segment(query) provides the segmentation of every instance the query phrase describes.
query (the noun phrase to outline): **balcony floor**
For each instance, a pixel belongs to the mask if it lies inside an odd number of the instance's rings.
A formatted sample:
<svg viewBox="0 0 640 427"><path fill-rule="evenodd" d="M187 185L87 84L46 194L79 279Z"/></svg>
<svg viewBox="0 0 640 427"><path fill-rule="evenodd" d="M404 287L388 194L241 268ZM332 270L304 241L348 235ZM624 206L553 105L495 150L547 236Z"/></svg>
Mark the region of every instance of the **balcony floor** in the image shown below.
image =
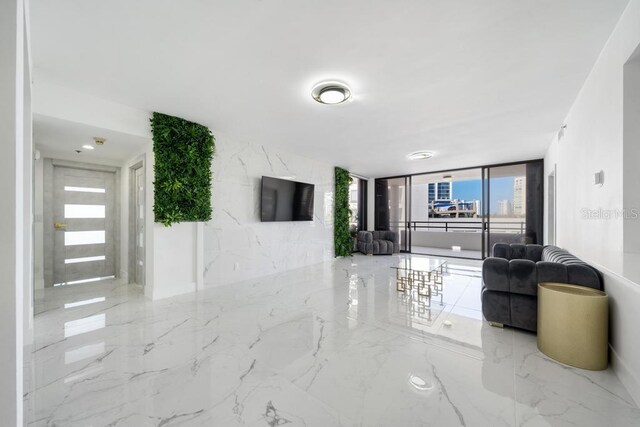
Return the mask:
<svg viewBox="0 0 640 427"><path fill-rule="evenodd" d="M411 250L412 254L429 255L447 257L453 257L475 259L482 259L481 251L473 250L465 250L455 251L451 249L446 248L426 247L422 246L412 245Z"/></svg>

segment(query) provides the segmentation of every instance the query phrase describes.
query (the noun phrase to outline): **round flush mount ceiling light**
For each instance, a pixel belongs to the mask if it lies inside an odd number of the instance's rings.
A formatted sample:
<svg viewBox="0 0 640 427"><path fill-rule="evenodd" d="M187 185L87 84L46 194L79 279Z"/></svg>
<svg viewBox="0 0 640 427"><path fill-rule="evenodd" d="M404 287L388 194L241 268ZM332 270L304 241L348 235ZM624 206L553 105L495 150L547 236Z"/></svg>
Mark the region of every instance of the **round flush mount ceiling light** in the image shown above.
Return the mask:
<svg viewBox="0 0 640 427"><path fill-rule="evenodd" d="M352 99L352 93L349 87L343 83L334 81L325 81L314 86L311 93L313 99L320 103L331 105L340 104Z"/></svg>
<svg viewBox="0 0 640 427"><path fill-rule="evenodd" d="M411 160L424 160L429 159L433 157L433 153L429 151L417 151L407 155L407 158Z"/></svg>
<svg viewBox="0 0 640 427"><path fill-rule="evenodd" d="M93 150L94 148L93 146L86 144L81 147L89 150Z"/></svg>

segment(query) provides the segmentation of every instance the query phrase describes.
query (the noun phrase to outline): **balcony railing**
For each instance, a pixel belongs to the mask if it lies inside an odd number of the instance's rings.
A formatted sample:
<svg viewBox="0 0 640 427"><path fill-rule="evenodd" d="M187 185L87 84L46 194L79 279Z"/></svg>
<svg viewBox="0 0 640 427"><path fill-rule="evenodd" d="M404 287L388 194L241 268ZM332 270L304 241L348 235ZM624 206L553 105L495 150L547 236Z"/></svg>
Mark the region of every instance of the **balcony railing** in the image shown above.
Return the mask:
<svg viewBox="0 0 640 427"><path fill-rule="evenodd" d="M433 220L431 221L413 221L407 222L408 227L413 231L451 232L474 233L480 233L483 229L483 222L480 220ZM525 234L526 224L524 220L504 221L489 221L491 233ZM405 222L398 222L393 225L399 228Z"/></svg>

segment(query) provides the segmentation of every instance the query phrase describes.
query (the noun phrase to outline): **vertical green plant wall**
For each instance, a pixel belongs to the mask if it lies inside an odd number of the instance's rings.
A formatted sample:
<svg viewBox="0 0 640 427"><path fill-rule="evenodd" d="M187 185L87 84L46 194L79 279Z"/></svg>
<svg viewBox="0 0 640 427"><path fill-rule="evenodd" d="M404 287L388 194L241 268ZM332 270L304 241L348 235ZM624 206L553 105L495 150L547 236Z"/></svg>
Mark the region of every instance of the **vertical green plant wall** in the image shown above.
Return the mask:
<svg viewBox="0 0 640 427"><path fill-rule="evenodd" d="M214 138L210 130L205 126L176 117L154 112L151 119L151 126L153 138L153 149L155 161L154 204L155 221L168 226L174 223L185 222L210 221L212 212L211 201L211 165L214 152Z"/></svg>
<svg viewBox="0 0 640 427"><path fill-rule="evenodd" d="M353 243L349 227L350 210L349 205L349 186L351 182L350 172L337 166L335 169L335 189L334 212L334 251L336 257L346 256L350 256Z"/></svg>

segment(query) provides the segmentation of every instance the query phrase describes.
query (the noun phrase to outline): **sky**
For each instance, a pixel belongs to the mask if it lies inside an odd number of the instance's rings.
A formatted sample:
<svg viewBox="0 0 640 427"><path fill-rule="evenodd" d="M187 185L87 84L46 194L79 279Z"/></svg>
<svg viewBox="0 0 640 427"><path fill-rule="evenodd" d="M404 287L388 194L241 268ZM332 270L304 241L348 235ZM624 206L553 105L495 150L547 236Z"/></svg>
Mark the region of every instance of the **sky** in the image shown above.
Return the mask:
<svg viewBox="0 0 640 427"><path fill-rule="evenodd" d="M514 177L502 177L498 178L492 178L490 182L491 186L490 193L490 212L495 215L498 209L497 205L499 200L508 200L513 201L513 187ZM482 182L479 178L478 180L458 181L453 181L453 198L461 200L482 200Z"/></svg>

